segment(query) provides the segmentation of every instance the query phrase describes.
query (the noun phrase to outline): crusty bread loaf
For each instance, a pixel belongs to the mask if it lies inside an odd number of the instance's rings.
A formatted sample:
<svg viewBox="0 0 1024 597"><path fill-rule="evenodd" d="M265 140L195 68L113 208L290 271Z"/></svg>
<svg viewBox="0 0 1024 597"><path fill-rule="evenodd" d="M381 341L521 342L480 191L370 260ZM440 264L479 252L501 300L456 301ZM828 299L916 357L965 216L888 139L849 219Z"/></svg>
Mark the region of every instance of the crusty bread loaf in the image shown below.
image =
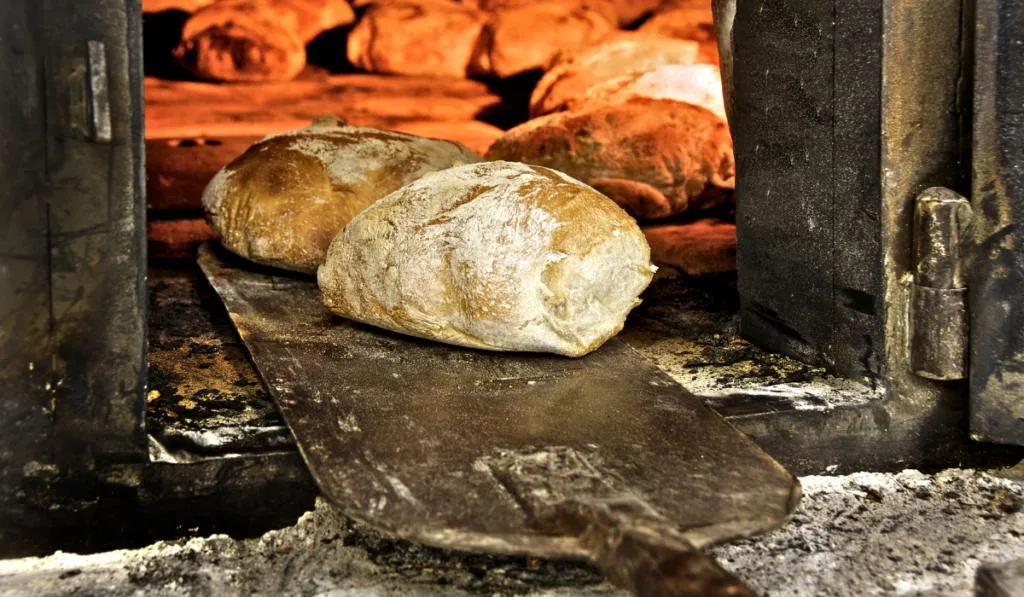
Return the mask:
<svg viewBox="0 0 1024 597"><path fill-rule="evenodd" d="M546 168L506 162L487 162L457 167L429 174L389 195L357 216L334 240L317 275L324 302L335 314L401 333L464 346L503 351L542 351L578 357L595 349L621 329L626 316L653 275L648 246L636 222L612 202L581 182Z"/></svg>
<svg viewBox="0 0 1024 597"><path fill-rule="evenodd" d="M667 64L645 71L634 72L599 84L589 89L579 103L603 100L613 104L635 97L642 97L680 101L703 107L720 117L725 122L727 118L724 103L721 77L718 67L710 64ZM578 102L569 102L570 110Z"/></svg>
<svg viewBox="0 0 1024 597"><path fill-rule="evenodd" d="M735 168L730 134L726 123L707 110L687 103L645 98L632 98L620 103L593 102L570 112L559 112L536 118L510 130L489 149L487 159L519 161L551 167L585 182L611 198L637 218L650 219L664 217L689 210L721 205L729 199L735 186Z"/></svg>
<svg viewBox="0 0 1024 597"><path fill-rule="evenodd" d="M664 7L641 25L638 30L643 33L695 41L700 45L698 57L701 62L718 64L718 49L712 10L710 0L672 4Z"/></svg>
<svg viewBox="0 0 1024 597"><path fill-rule="evenodd" d="M340 0L220 0L194 13L185 24L181 42L173 54L180 64L198 77L221 81L265 81L288 80L298 75L306 63L305 44L325 30L352 22L355 14L347 2Z"/></svg>
<svg viewBox="0 0 1024 597"><path fill-rule="evenodd" d="M588 5L582 2L538 2L499 9L492 13L482 33L470 66L471 72L478 75L509 77L533 70L549 68L561 53L574 53L595 43L615 30L616 21L613 9L600 9L600 4Z"/></svg>
<svg viewBox="0 0 1024 597"><path fill-rule="evenodd" d="M690 64L696 61L698 47L696 42L629 32L619 32L592 46L575 54L567 54L545 73L535 88L530 99L530 115L534 117L569 108L580 103L589 89L605 81L637 71L644 71L663 64Z"/></svg>
<svg viewBox="0 0 1024 597"><path fill-rule="evenodd" d="M460 164L478 161L478 157L458 143L414 136L376 129L346 126L336 118L320 118L311 126L297 131L269 137L256 144L217 173L204 191L203 204L211 223L228 250L256 262L295 271L313 273L322 261L331 240L358 212L399 187L429 172Z"/></svg>
<svg viewBox="0 0 1024 597"><path fill-rule="evenodd" d="M403 0L371 5L350 33L347 42L347 56L353 65L371 72L410 75L465 77L487 15L473 6L435 0Z"/></svg>
<svg viewBox="0 0 1024 597"><path fill-rule="evenodd" d="M661 4L661 0L611 0L615 6L619 21L620 26L630 26L656 9Z"/></svg>
<svg viewBox="0 0 1024 597"><path fill-rule="evenodd" d="M736 270L736 230L735 223L713 218L706 218L682 223L668 223L643 226L643 232L651 249L652 260L656 265L680 270L692 276L698 276L728 272Z"/></svg>

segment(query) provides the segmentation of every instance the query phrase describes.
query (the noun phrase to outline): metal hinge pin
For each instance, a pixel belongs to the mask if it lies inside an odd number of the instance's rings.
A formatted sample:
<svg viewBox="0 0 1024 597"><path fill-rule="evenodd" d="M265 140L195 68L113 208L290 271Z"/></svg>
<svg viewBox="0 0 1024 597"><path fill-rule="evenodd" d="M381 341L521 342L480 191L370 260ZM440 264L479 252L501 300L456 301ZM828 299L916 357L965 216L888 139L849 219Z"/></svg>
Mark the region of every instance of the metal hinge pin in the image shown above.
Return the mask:
<svg viewBox="0 0 1024 597"><path fill-rule="evenodd" d="M942 187L932 187L921 192L916 198L914 216L914 279L911 291L910 320L910 362L915 375L938 380L956 380L966 378L968 345L967 295L962 248L968 233L972 215L970 204L965 198L953 191Z"/></svg>

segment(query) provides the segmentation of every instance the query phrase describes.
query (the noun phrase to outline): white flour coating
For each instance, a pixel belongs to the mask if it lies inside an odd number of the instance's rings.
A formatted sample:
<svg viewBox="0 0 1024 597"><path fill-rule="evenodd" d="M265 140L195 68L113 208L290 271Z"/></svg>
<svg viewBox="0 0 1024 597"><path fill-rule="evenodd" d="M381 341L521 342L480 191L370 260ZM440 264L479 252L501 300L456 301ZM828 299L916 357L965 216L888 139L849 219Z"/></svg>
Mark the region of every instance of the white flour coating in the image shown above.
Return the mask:
<svg viewBox="0 0 1024 597"><path fill-rule="evenodd" d="M221 168L214 176L207 185L204 190L201 201L205 210L214 221L214 228L218 226L217 218L220 210L220 206L234 172L225 168Z"/></svg>
<svg viewBox="0 0 1024 597"><path fill-rule="evenodd" d="M403 333L466 346L499 350L547 351L577 357L594 349L618 331L653 275L648 246L636 223L608 199L583 184L555 171L512 162L485 162L434 172L396 191L358 215L334 240L318 276L327 306L346 317Z"/></svg>
<svg viewBox="0 0 1024 597"><path fill-rule="evenodd" d="M530 99L530 112L533 117L564 107L563 102L581 99L588 89L605 81L635 72L644 71L666 64L693 64L697 59L700 45L694 41L652 36L644 34L621 33L616 36L560 62L546 72L535 87Z"/></svg>
<svg viewBox="0 0 1024 597"><path fill-rule="evenodd" d="M405 134L393 131L363 127L350 126L335 118L321 117L305 128L268 136L262 140L284 137L295 137L289 148L318 159L325 165L333 182L347 185L365 183L368 173L394 168L397 163L407 167L412 162L419 162L415 171L406 175L409 179L418 177L427 172L450 166L476 162L480 159L471 151L454 142ZM359 137L359 143L335 144L311 135L336 137ZM457 155L453 159L453 149Z"/></svg>
<svg viewBox="0 0 1024 597"><path fill-rule="evenodd" d="M697 59L699 44L694 41L660 37L639 36L635 37L624 37L603 43L569 61L580 69L601 71L608 68L610 63L626 60L644 59L664 63L669 60L681 63L692 63ZM638 69L648 66L639 62Z"/></svg>
<svg viewBox="0 0 1024 597"><path fill-rule="evenodd" d="M724 121L726 117L720 72L716 66L708 64L668 64L658 66L650 70L639 72L609 80L590 89L586 95L587 100L601 99L614 103L633 97L641 97L672 100L688 103L708 109Z"/></svg>
<svg viewBox="0 0 1024 597"><path fill-rule="evenodd" d="M367 182L368 174L390 169L397 163L416 168L403 171L407 179L417 178L428 172L441 168L476 162L480 159L469 151L452 142L412 136L394 132L348 126L327 131L326 135L364 135L359 142L340 145L315 137L297 136L288 148L320 160L327 168L332 182L337 184L356 185ZM452 156L455 148L461 150L461 155ZM326 132L317 130L318 134L322 135Z"/></svg>

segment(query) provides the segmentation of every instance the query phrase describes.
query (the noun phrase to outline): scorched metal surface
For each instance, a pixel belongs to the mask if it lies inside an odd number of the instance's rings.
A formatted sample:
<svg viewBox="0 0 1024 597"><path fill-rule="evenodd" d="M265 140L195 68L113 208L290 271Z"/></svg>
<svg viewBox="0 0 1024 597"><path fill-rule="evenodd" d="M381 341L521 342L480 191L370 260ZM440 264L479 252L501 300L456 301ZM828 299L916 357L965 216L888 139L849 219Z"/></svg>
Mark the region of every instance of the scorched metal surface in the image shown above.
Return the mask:
<svg viewBox="0 0 1024 597"><path fill-rule="evenodd" d="M781 525L797 503L800 487L793 477L752 442L624 343L614 339L584 359L469 350L401 336L344 320L326 311L313 280L249 266L206 246L199 263L225 305L325 496L349 515L410 540L450 548L590 560L614 581L643 595L747 594L747 590L696 549L708 544L761 532Z"/></svg>

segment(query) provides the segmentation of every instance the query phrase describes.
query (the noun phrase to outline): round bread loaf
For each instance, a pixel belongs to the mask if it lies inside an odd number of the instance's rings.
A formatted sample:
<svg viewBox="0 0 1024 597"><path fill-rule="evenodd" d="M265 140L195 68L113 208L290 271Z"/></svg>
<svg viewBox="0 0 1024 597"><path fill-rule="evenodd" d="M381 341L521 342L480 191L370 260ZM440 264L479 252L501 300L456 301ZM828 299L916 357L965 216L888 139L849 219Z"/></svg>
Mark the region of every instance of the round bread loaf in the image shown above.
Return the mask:
<svg viewBox="0 0 1024 597"><path fill-rule="evenodd" d="M557 111L569 109L579 103L589 89L608 80L636 71L644 71L663 64L691 64L696 61L698 52L697 42L654 36L632 32L618 32L597 44L575 54L567 54L545 73L534 89L530 99L530 116L535 117Z"/></svg>
<svg viewBox="0 0 1024 597"><path fill-rule="evenodd" d="M593 351L621 329L628 312L640 302L637 297L648 285L655 269L650 262L650 250L637 224L619 207L593 189L561 173L546 168L510 162L484 162L431 173L398 190L358 215L333 241L317 276L325 305L341 316L401 333L459 345L492 350L549 352L576 357Z"/></svg>
<svg viewBox="0 0 1024 597"><path fill-rule="evenodd" d="M670 2L658 8L657 12L642 24L637 31L644 33L695 41L700 44L699 61L717 65L719 61L716 32L711 4L708 0L688 1Z"/></svg>
<svg viewBox="0 0 1024 597"><path fill-rule="evenodd" d="M218 172L205 189L202 200L209 219L225 247L237 254L256 262L295 271L313 273L322 261L332 238L360 211L401 186L429 172L480 160L470 150L458 143L369 128L347 126L335 117L319 118L308 128L269 137L254 145Z"/></svg>
<svg viewBox="0 0 1024 597"><path fill-rule="evenodd" d="M661 218L686 211L723 205L730 199L735 185L735 167L731 137L726 123L706 109L683 102L635 97L620 103L595 102L586 104L573 111L552 113L529 121L508 131L487 152L487 159L520 161L553 168L585 182L611 198L637 219Z"/></svg>
<svg viewBox="0 0 1024 597"><path fill-rule="evenodd" d="M561 53L575 53L591 45L615 30L615 15L601 3L571 2L537 2L496 10L490 17L482 32L470 65L470 72L476 75L510 77L530 71L549 68Z"/></svg>
<svg viewBox="0 0 1024 597"><path fill-rule="evenodd" d="M335 0L221 0L199 10L188 19L182 32L182 40L173 53L182 66L201 78L222 81L250 81L254 82L292 79L300 73L306 62L305 45L323 31L354 21L354 12L346 2Z"/></svg>
<svg viewBox="0 0 1024 597"><path fill-rule="evenodd" d="M388 3L372 4L349 34L347 42L347 55L353 65L371 72L407 75L465 77L487 15L470 5L434 0L403 0Z"/></svg>

